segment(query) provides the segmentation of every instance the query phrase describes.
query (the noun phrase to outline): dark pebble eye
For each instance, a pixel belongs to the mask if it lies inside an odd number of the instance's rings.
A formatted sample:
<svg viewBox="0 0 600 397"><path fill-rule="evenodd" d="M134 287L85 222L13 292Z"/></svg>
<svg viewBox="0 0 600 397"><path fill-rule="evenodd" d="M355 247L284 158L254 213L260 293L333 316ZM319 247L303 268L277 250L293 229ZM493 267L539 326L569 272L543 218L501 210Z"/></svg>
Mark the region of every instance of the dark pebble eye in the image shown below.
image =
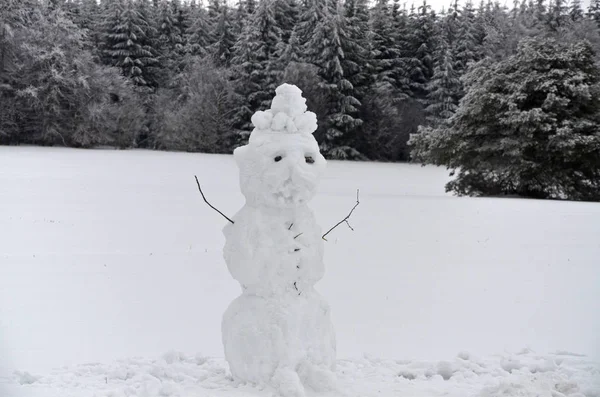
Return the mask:
<svg viewBox="0 0 600 397"><path fill-rule="evenodd" d="M275 162L278 162L282 160L282 156L276 156L274 159Z"/></svg>
<svg viewBox="0 0 600 397"><path fill-rule="evenodd" d="M311 164L315 162L315 161L312 156L306 156L305 159L306 163L307 163Z"/></svg>

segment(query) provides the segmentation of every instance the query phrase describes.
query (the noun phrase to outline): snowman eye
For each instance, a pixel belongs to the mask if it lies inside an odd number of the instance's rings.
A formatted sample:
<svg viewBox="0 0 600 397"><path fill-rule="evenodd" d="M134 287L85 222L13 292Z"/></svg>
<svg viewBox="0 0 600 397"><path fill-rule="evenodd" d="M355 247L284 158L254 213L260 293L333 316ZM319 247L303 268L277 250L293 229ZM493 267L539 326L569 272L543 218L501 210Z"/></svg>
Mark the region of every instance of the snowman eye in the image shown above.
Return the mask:
<svg viewBox="0 0 600 397"><path fill-rule="evenodd" d="M311 164L313 164L315 161L313 157L311 156L305 156L305 159L306 163Z"/></svg>
<svg viewBox="0 0 600 397"><path fill-rule="evenodd" d="M282 160L282 156L276 156L275 158L274 156L274 161L277 162L281 161Z"/></svg>

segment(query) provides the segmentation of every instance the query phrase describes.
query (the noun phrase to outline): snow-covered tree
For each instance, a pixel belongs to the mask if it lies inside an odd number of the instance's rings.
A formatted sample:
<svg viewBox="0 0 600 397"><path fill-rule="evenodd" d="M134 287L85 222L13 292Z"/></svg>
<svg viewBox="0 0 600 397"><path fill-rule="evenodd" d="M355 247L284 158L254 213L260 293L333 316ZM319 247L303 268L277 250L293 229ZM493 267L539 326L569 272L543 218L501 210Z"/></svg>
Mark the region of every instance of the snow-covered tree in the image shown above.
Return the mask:
<svg viewBox="0 0 600 397"><path fill-rule="evenodd" d="M10 131L10 138L20 142L89 147L98 144L113 144L121 146L131 146L143 125L143 111L137 100L130 80L120 76L118 69L96 64L91 55L84 47L85 41L82 32L59 7L28 3L23 15L27 18L21 26L13 25L13 32L19 51L13 54L16 60L10 71L9 88L0 83L0 104L3 110L0 119L0 131ZM5 123L5 114L17 116L18 123ZM15 105L5 108L5 103Z"/></svg>
<svg viewBox="0 0 600 397"><path fill-rule="evenodd" d="M583 19L584 17L584 12L582 7L581 0L572 0L572 1L569 7L569 16L572 22L577 22Z"/></svg>
<svg viewBox="0 0 600 397"><path fill-rule="evenodd" d="M387 0L378 0L375 4L371 11L370 22L370 31L371 39L369 44L372 50L372 59L374 79L376 84L383 85L388 85L392 90L399 89L396 96L401 97L405 96L407 90L401 85L404 68L399 67L399 63L402 55L399 48L391 11Z"/></svg>
<svg viewBox="0 0 600 397"><path fill-rule="evenodd" d="M174 11L177 11L177 6L172 6L174 3L163 0L160 3L158 13L158 38L160 45L162 62L165 62L165 59L174 57L173 55L183 52L184 43L181 30L178 25Z"/></svg>
<svg viewBox="0 0 600 397"><path fill-rule="evenodd" d="M590 3L588 7L587 13L587 17L595 22L596 22L598 29L600 29L600 0L590 0Z"/></svg>
<svg viewBox="0 0 600 397"><path fill-rule="evenodd" d="M322 80L322 87L329 100L328 113L321 133L317 132L320 142L321 151L331 158L356 158L361 156L354 146L356 130L362 125L362 121L359 117L360 102L355 96L354 88L347 78L350 73L351 64L345 57L343 42L348 40L341 14L326 7L322 19L318 21L313 38L307 43L307 47L311 49L311 62L318 67L318 73Z"/></svg>
<svg viewBox="0 0 600 397"><path fill-rule="evenodd" d="M325 4L323 0L306 0L302 8L296 25L294 28L299 43L306 58L309 58L318 52L314 49L309 47L309 43L320 21L323 20L325 13Z"/></svg>
<svg viewBox="0 0 600 397"><path fill-rule="evenodd" d="M477 42L477 27L478 23L471 0L467 0L463 7L458 13L455 20L455 32L454 43L451 39L448 43L455 48L456 71L459 75L463 75L466 71L471 63L478 61L481 57L481 49ZM454 6L458 7L457 2Z"/></svg>
<svg viewBox="0 0 600 397"><path fill-rule="evenodd" d="M458 73L454 70L455 64L454 56L450 47L444 42L438 52L436 63L433 76L427 86L427 101L428 105L426 111L431 122L435 125L451 117L458 107L458 103L460 99L462 87Z"/></svg>
<svg viewBox="0 0 600 397"><path fill-rule="evenodd" d="M109 5L108 12L105 20L104 53L111 64L120 68L124 76L129 77L136 85L146 86L151 83L148 77L149 67L157 62L150 48L145 45L147 26L132 0L113 0Z"/></svg>
<svg viewBox="0 0 600 397"><path fill-rule="evenodd" d="M517 54L495 64L488 62L480 65L467 75L468 91L455 115L450 118L448 124L435 129L427 129L411 137L414 158L451 168L458 176L445 187L460 194L479 195L513 194L541 198L564 198L578 200L600 200L600 72L594 62L594 53L587 43L568 45L549 39L526 39L520 44Z"/></svg>
<svg viewBox="0 0 600 397"><path fill-rule="evenodd" d="M550 6L547 19L547 24L549 29L554 32L559 31L565 24L567 20L567 7L564 0L551 0Z"/></svg>
<svg viewBox="0 0 600 397"><path fill-rule="evenodd" d="M408 72L409 84L414 97L425 102L427 94L427 85L433 75L434 60L434 56L436 49L436 39L435 35L436 25L436 16L427 2L427 0L423 0L422 4L418 9L418 13L412 17L409 27L409 36L407 39L408 45L406 57L406 67Z"/></svg>
<svg viewBox="0 0 600 397"><path fill-rule="evenodd" d="M214 41L207 13L203 6L199 6L191 11L191 24L188 30L188 36L187 51L194 56L206 56L208 53L208 48Z"/></svg>
<svg viewBox="0 0 600 397"><path fill-rule="evenodd" d="M273 3L275 18L281 31L282 44L285 45L289 42L292 32L299 18L299 6L296 0L274 0Z"/></svg>
<svg viewBox="0 0 600 397"><path fill-rule="evenodd" d="M227 6L222 6L220 9L220 13L213 30L214 43L211 45L210 50L215 62L219 66L229 66L233 55L233 47L236 41L236 37L234 33L234 28L232 25L232 13Z"/></svg>
<svg viewBox="0 0 600 397"><path fill-rule="evenodd" d="M343 27L346 33L343 37L342 44L344 55L344 62L343 67L345 71L345 75L353 87L354 95L361 103L369 88L373 82L373 52L371 46L369 35L369 14L367 0L346 0L343 5L342 14Z"/></svg>

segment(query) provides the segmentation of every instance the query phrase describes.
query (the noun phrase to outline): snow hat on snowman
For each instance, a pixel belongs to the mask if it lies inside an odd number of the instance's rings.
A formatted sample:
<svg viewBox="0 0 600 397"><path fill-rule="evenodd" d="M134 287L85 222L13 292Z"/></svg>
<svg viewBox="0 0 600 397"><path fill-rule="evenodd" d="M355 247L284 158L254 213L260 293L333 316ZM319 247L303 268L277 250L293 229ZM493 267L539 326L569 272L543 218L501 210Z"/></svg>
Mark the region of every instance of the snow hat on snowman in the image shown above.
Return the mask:
<svg viewBox="0 0 600 397"><path fill-rule="evenodd" d="M294 134L311 135L317 128L317 118L314 112L307 111L306 99L302 97L302 91L295 85L284 83L275 90L276 95L272 101L271 109L264 111L258 111L252 116L251 121L255 127L250 136L249 142L252 144L272 134Z"/></svg>

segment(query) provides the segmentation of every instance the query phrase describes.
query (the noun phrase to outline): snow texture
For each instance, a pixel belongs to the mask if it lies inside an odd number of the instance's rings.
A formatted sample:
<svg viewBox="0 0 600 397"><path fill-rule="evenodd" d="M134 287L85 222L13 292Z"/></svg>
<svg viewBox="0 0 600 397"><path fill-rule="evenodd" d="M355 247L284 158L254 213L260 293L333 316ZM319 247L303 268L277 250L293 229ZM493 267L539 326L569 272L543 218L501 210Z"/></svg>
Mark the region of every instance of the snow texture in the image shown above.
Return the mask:
<svg viewBox="0 0 600 397"><path fill-rule="evenodd" d="M221 342L221 316L240 289L223 261L223 218L204 204L192 175L197 174L209 201L229 216L245 203L237 182L239 171L233 156L136 150L83 150L54 147L0 146L0 379L0 397L157 396L160 389L184 397L258 396L272 397L271 390L233 383ZM549 387L538 396L547 397L556 389L552 377L576 384L586 397L599 397L598 379L600 312L600 204L535 200L455 197L443 190L448 178L445 168L407 164L329 161L311 206L324 231L344 217L355 202L356 188L360 188L361 204L350 220L354 230L341 226L329 235L325 247L326 274L316 286L329 303L336 332L336 373L340 390L348 396L472 397L505 381L507 390L535 391L542 379ZM447 382L436 372L440 361L452 362L452 376ZM174 364L163 363L160 355L171 350L186 352L183 363L177 354L167 355ZM21 385L15 370L39 379L31 385ZM547 357L557 364L550 372L530 372L547 366ZM509 372L501 368L501 362L520 364Z"/></svg>
<svg viewBox="0 0 600 397"><path fill-rule="evenodd" d="M365 357L338 361L336 374L339 382L339 390L322 393L308 392L308 396L331 397L393 397L400 396L435 397L600 397L600 365L582 357L553 354L543 355L529 352L523 355L509 353L485 358L471 355L469 359L456 357L450 361L440 362L416 360L388 360ZM128 358L109 363L91 363L59 368L45 375L28 376L24 383L22 373L17 372L5 379L0 378L0 390L4 392L3 397L189 397L271 397L278 391L270 386L258 386L237 382L231 378L227 369L227 363L222 359L187 354L172 351L154 359L144 358ZM518 360L524 365L520 370L505 371L501 365L502 361ZM551 370L539 372L535 369L544 366L548 362L555 363Z"/></svg>
<svg viewBox="0 0 600 397"><path fill-rule="evenodd" d="M335 387L335 337L328 303L314 290L314 285L324 276L323 245L320 228L307 204L314 195L326 163L312 134L314 128L305 124L295 125L306 113L305 100L296 86L284 84L277 88L270 111L256 113L252 119L255 125L248 144L235 150L234 155L240 171L240 185L247 202L224 229L225 238L224 257L231 275L241 284L243 294L234 300L224 314L222 324L224 351L234 379L260 385L269 383L284 396L304 396L306 386L314 390L329 390Z"/></svg>

